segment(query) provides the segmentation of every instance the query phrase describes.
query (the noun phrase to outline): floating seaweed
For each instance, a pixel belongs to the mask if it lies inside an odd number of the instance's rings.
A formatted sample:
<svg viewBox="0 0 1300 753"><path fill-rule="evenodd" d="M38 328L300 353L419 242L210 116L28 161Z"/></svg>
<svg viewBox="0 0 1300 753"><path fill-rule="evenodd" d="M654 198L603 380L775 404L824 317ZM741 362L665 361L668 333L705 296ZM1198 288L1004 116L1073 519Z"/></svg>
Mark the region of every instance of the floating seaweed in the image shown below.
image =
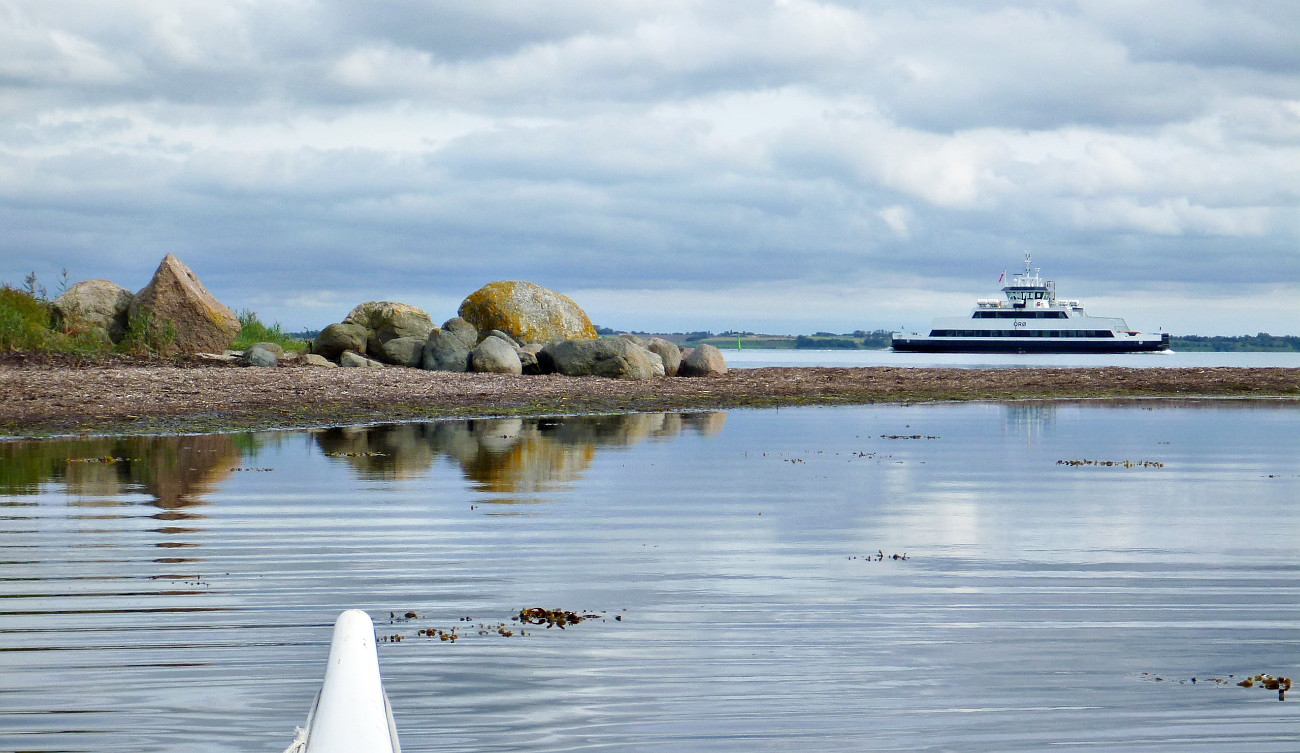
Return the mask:
<svg viewBox="0 0 1300 753"><path fill-rule="evenodd" d="M1207 683L1220 686L1234 686L1244 688L1251 688L1256 687L1267 690L1274 690L1278 692L1278 700L1284 701L1286 692L1290 690L1292 685L1292 680L1284 676L1262 673L1248 676L1238 680L1235 674L1230 674L1225 677L1214 677L1204 678L1198 681L1198 677L1192 677L1188 680L1176 679L1177 684L1203 684ZM1143 672L1140 679L1158 682L1170 681L1163 677Z"/></svg>
<svg viewBox="0 0 1300 753"><path fill-rule="evenodd" d="M563 629L568 625L575 625L587 619L592 619L602 617L598 614L581 614L571 611L543 608L539 607L521 609L516 619L521 623L537 625L545 624L547 628L556 627Z"/></svg>
<svg viewBox="0 0 1300 753"><path fill-rule="evenodd" d="M71 458L67 459L66 463L88 463L111 464L121 462L131 462L139 460L135 458L116 457L109 455L87 458Z"/></svg>
<svg viewBox="0 0 1300 753"><path fill-rule="evenodd" d="M878 550L876 553L863 556L849 556L849 560L860 560L872 562L878 562L886 560L899 561L905 561L911 559L905 551L903 554L894 553L886 556L883 550Z"/></svg>
<svg viewBox="0 0 1300 753"><path fill-rule="evenodd" d="M1077 460L1058 460L1055 464L1073 467L1090 466L1136 468L1161 468L1165 466L1163 462L1148 460L1137 461L1123 460L1101 460L1079 459Z"/></svg>
<svg viewBox="0 0 1300 753"><path fill-rule="evenodd" d="M916 434L910 435L892 435L882 434L879 438L893 440L936 440L942 438L938 436Z"/></svg>
<svg viewBox="0 0 1300 753"><path fill-rule="evenodd" d="M359 451L353 452L337 451L335 452L324 452L325 456L330 457L385 457L389 454L375 451Z"/></svg>
<svg viewBox="0 0 1300 753"><path fill-rule="evenodd" d="M563 629L570 625L575 625L587 620L606 618L606 612L596 613L534 607L522 609L510 621L523 624L516 626L506 622L467 624L474 621L474 617L464 616L457 618L458 625L449 628L423 627L416 629L415 637L437 638L441 642L454 643L468 635L509 637L529 635L523 625L544 625L548 628L557 626ZM401 613L390 611L389 624L408 622L419 619L419 614L413 611ZM379 636L379 641L385 643L402 642L402 634ZM622 615L614 615L614 621L623 621ZM459 632L463 627L466 632Z"/></svg>

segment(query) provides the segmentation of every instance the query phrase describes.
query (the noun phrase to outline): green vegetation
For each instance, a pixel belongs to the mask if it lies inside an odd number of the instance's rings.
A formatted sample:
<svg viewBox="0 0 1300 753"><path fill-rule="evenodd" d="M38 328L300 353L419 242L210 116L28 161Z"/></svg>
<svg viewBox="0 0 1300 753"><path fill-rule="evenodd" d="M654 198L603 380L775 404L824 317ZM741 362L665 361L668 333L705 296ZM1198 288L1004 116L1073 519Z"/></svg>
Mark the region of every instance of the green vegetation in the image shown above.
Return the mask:
<svg viewBox="0 0 1300 753"><path fill-rule="evenodd" d="M795 349L861 349L860 341L850 338L841 338L830 336L826 333L818 333L812 337L800 335L795 338Z"/></svg>
<svg viewBox="0 0 1300 753"><path fill-rule="evenodd" d="M170 352L171 347L175 340L175 330L171 322L167 322L160 328L151 327L151 316L146 314L129 317L127 331L116 345L111 347L112 351L133 355L145 355Z"/></svg>
<svg viewBox="0 0 1300 753"><path fill-rule="evenodd" d="M94 332L62 333L52 328L49 304L43 297L43 289L36 286L34 276L28 276L28 288L16 289L6 284L0 287L0 351L52 351L83 355L104 351L112 346L105 334Z"/></svg>
<svg viewBox="0 0 1300 753"><path fill-rule="evenodd" d="M55 328L46 289L39 284L34 274L28 274L21 289L7 284L0 285L0 352L19 351L66 354L92 358L111 354L154 355L170 353L176 336L172 322L165 322L160 326L152 326L148 314L131 317L124 336L115 345L102 329L70 330ZM305 340L282 332L279 323L269 326L261 322L253 311L243 310L237 314L242 329L230 347L240 349L257 342L274 342L289 350L303 350L307 346ZM66 271L59 287L66 290Z"/></svg>
<svg viewBox="0 0 1300 753"><path fill-rule="evenodd" d="M890 347L892 333L888 330L857 330L851 333L838 334L820 331L810 335L791 336L758 334L751 332L730 331L717 334L706 332L687 333L682 339L675 336L663 336L669 339L681 339L681 344L688 346L704 343L726 350L735 350L739 339L740 349L884 349Z"/></svg>
<svg viewBox="0 0 1300 753"><path fill-rule="evenodd" d="M1199 336L1195 335L1175 336L1171 338L1171 348L1176 352L1213 351L1222 352L1293 352L1300 351L1300 336L1276 336L1265 333L1259 333L1255 335L1247 335L1231 337L1217 336Z"/></svg>
<svg viewBox="0 0 1300 753"><path fill-rule="evenodd" d="M243 349L259 342L269 342L278 344L287 351L300 351L306 349L306 343L304 339L283 332L281 326L278 322L268 326L259 320L258 316L252 311L245 309L237 312L237 317L241 325L241 330L230 346L234 349Z"/></svg>
<svg viewBox="0 0 1300 753"><path fill-rule="evenodd" d="M50 320L48 307L29 292L4 285L0 290L0 346L6 350L41 350L47 348L51 342L54 334L50 328Z"/></svg>

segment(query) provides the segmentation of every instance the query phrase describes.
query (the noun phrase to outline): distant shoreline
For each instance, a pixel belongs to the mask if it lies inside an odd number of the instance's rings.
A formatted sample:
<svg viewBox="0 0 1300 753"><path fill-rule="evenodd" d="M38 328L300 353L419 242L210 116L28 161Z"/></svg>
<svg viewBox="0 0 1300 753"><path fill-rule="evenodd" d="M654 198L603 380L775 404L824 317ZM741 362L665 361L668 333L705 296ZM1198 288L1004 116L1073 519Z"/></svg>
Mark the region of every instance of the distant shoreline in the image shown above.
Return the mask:
<svg viewBox="0 0 1300 753"><path fill-rule="evenodd" d="M595 377L527 376L419 371L405 368L359 369L210 367L120 363L81 366L11 363L0 364L0 437L192 433L279 429L438 419L761 408L786 406L1053 399L1141 398L1269 398L1300 402L1300 368L1032 368L998 369L890 367L775 367L734 369L718 377L625 381Z"/></svg>
<svg viewBox="0 0 1300 753"><path fill-rule="evenodd" d="M715 334L710 332L678 333L633 333L641 337L662 337L685 348L704 343L726 350L735 348L761 350L837 349L844 350L882 350L891 348L891 332L887 330L858 331L852 333L838 334L826 332L796 335L777 335L735 331ZM1171 337L1171 349L1178 352L1300 353L1300 336L1271 335L1265 332L1254 335L1222 336L1181 335Z"/></svg>

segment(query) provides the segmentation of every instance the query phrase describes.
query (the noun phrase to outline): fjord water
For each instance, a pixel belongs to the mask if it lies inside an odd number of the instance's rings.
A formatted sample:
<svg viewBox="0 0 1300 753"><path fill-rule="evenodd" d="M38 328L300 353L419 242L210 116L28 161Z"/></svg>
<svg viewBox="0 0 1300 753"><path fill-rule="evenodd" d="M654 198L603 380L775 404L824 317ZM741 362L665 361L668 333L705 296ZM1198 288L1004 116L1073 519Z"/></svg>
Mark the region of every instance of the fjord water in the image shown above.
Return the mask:
<svg viewBox="0 0 1300 753"><path fill-rule="evenodd" d="M1039 751L1293 751L1300 748L1300 698L1234 684L1253 673L1300 675L1300 410L1293 402L1143 402L842 407L412 424L256 434L0 443L0 751L281 751L303 721L323 673L331 623L347 607L367 609L380 631L383 672L405 751ZM531 606L597 615L565 628L521 625L510 617ZM420 634L456 627L456 641Z"/></svg>

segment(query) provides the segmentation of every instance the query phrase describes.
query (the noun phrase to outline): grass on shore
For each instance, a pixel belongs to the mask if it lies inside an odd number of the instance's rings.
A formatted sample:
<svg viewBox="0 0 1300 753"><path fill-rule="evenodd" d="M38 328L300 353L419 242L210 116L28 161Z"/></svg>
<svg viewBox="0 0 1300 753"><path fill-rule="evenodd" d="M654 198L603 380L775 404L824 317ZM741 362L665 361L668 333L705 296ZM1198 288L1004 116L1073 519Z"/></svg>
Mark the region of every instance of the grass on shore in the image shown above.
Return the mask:
<svg viewBox="0 0 1300 753"><path fill-rule="evenodd" d="M241 325L241 330L230 346L232 349L241 350L259 342L265 342L276 343L287 351L298 351L305 350L308 342L284 333L281 326L278 322L268 325L260 321L256 314L250 310L244 309L236 313Z"/></svg>

